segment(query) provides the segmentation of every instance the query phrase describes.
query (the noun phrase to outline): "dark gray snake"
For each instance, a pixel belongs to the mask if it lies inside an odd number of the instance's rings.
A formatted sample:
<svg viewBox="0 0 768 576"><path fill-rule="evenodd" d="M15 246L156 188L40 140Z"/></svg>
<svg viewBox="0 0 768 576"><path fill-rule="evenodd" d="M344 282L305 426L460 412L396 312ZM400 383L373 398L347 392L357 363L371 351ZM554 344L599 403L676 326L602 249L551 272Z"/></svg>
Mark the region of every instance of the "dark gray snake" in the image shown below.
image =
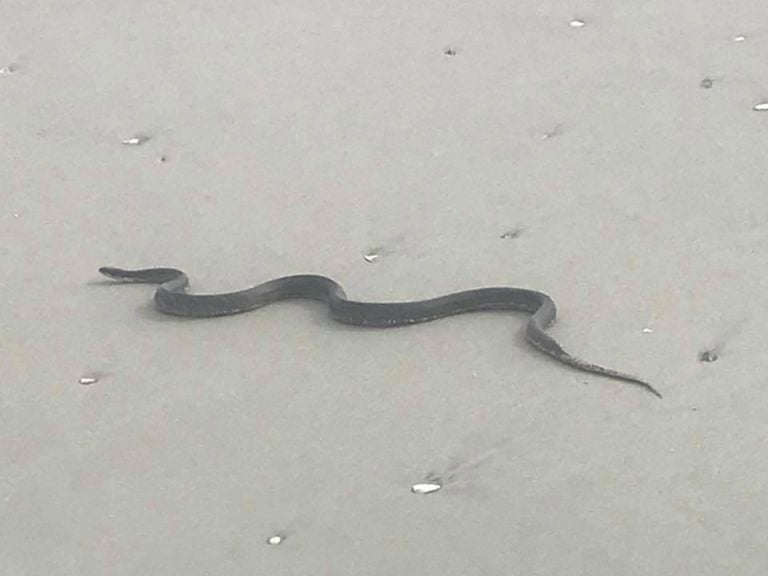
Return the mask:
<svg viewBox="0 0 768 576"><path fill-rule="evenodd" d="M329 278L315 275L299 275L282 277L244 290L224 294L204 295L186 293L189 281L185 272L170 268L156 268L137 270L127 270L111 267L101 267L98 272L112 279L124 282L159 284L154 297L155 306L161 312L172 315L197 318L222 316L236 314L259 308L280 300L291 299L307 299L325 302L329 307L332 318L346 324L369 327L390 327L414 324L467 312L498 310L512 310L531 314L525 333L528 343L558 361L579 370L639 385L660 398L661 394L650 384L634 376L583 361L565 352L557 342L545 333L545 329L556 319L556 305L547 294L527 289L504 287L475 289L421 301L386 303L372 303L349 301L341 286Z"/></svg>

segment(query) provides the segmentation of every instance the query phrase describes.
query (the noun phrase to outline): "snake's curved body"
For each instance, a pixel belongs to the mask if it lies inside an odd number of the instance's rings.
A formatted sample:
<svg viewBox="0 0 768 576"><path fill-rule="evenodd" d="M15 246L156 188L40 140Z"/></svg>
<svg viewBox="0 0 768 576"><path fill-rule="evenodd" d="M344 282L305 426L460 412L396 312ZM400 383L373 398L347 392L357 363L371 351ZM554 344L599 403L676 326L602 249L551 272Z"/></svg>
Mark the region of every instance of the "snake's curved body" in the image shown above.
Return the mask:
<svg viewBox="0 0 768 576"><path fill-rule="evenodd" d="M189 282L186 273L172 268L156 268L136 270L127 270L111 267L101 267L99 272L112 279L125 282L159 284L154 297L156 309L166 314L194 318L213 317L237 314L256 309L280 300L291 299L307 299L325 302L329 307L332 318L346 324L370 327L393 327L425 322L452 315L478 311L501 310L525 312L531 315L524 334L528 343L558 361L579 370L639 385L660 398L661 394L648 382L631 375L586 362L565 352L557 342L544 332L556 318L555 302L545 293L526 289L506 287L473 289L422 301L386 303L368 303L348 300L342 287L330 278L314 275L299 275L282 277L244 290L222 294L206 295L190 294L186 292Z"/></svg>

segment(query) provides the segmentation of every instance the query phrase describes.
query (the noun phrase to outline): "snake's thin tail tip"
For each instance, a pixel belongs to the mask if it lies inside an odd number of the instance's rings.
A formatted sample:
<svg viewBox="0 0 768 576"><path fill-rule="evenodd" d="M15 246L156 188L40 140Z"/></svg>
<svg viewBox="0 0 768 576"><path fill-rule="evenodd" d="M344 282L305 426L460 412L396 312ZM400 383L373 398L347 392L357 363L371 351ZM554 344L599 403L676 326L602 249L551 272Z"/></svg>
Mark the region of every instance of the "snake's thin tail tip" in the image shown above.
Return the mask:
<svg viewBox="0 0 768 576"><path fill-rule="evenodd" d="M651 385L647 383L643 383L643 387L644 387L650 392L658 398L663 400L663 398L662 394Z"/></svg>

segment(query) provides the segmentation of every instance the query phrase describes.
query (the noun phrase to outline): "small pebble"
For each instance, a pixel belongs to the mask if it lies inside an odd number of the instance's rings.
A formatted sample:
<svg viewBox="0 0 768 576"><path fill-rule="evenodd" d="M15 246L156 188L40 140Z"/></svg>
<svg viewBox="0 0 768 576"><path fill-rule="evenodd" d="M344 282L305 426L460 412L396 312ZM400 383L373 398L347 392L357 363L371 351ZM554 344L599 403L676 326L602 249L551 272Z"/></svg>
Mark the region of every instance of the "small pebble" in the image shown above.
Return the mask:
<svg viewBox="0 0 768 576"><path fill-rule="evenodd" d="M267 544L272 545L278 545L282 543L284 539L284 537L280 535L274 535L267 539Z"/></svg>
<svg viewBox="0 0 768 576"><path fill-rule="evenodd" d="M574 19L568 24L573 28L579 28L585 26L585 22L579 19Z"/></svg>
<svg viewBox="0 0 768 576"><path fill-rule="evenodd" d="M742 42L746 40L746 36L742 35L739 35L733 38L734 42Z"/></svg>
<svg viewBox="0 0 768 576"><path fill-rule="evenodd" d="M700 86L703 88L707 89L712 88L713 84L713 80L709 78L705 78L700 82Z"/></svg>
<svg viewBox="0 0 768 576"><path fill-rule="evenodd" d="M501 239L513 239L517 238L521 235L522 231L520 228L515 228L502 233L500 236Z"/></svg>
<svg viewBox="0 0 768 576"><path fill-rule="evenodd" d="M80 377L79 382L82 385L90 385L94 383L98 382L98 378L94 375L88 375Z"/></svg>
<svg viewBox="0 0 768 576"><path fill-rule="evenodd" d="M429 494L437 491L441 489L442 485L436 481L421 483L414 484L411 488L411 492L418 494Z"/></svg>
<svg viewBox="0 0 768 576"><path fill-rule="evenodd" d="M457 50L455 48L451 47L446 47L443 49L443 53L448 56L454 56L457 54Z"/></svg>
<svg viewBox="0 0 768 576"><path fill-rule="evenodd" d="M708 362L706 363L715 362L718 358L717 351L713 350L704 350L699 355L699 361L702 362Z"/></svg>
<svg viewBox="0 0 768 576"><path fill-rule="evenodd" d="M17 66L13 65L8 65L0 67L0 76L3 75L8 75L12 74L18 70Z"/></svg>

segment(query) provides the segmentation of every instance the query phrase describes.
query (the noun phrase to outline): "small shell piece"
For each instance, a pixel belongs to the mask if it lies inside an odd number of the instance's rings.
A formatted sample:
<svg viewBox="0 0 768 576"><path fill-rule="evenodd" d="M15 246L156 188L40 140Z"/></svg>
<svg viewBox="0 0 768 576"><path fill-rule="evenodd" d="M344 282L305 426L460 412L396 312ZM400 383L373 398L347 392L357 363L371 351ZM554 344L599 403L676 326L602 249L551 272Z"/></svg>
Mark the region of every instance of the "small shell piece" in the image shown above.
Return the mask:
<svg viewBox="0 0 768 576"><path fill-rule="evenodd" d="M411 489L412 492L418 494L428 494L433 493L441 489L442 485L436 481L430 481L428 482L418 483L413 485Z"/></svg>
<svg viewBox="0 0 768 576"><path fill-rule="evenodd" d="M130 146L139 146L145 143L150 140L149 136L145 134L137 134L129 138L124 139L121 141L123 145Z"/></svg>
<svg viewBox="0 0 768 576"><path fill-rule="evenodd" d="M282 543L284 539L284 536L278 534L272 536L267 540L267 544L272 545L278 545Z"/></svg>

